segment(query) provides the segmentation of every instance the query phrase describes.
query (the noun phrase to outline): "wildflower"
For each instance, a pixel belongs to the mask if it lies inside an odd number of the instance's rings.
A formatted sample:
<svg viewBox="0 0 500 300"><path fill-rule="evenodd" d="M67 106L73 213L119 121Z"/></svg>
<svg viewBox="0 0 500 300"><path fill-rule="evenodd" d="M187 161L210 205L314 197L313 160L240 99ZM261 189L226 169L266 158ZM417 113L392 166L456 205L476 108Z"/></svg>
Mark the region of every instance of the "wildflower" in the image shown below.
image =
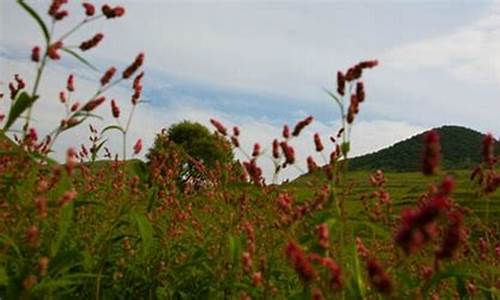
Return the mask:
<svg viewBox="0 0 500 300"><path fill-rule="evenodd" d="M313 117L311 116L309 116L303 120L298 122L294 128L292 135L293 136L297 137L304 128L312 123L313 119Z"/></svg>
<svg viewBox="0 0 500 300"><path fill-rule="evenodd" d="M346 79L344 75L341 71L338 71L337 74L337 91L339 95L344 96L345 94L345 85Z"/></svg>
<svg viewBox="0 0 500 300"><path fill-rule="evenodd" d="M274 139L272 145L272 154L273 158L278 159L280 155L279 150L279 143L277 139Z"/></svg>
<svg viewBox="0 0 500 300"><path fill-rule="evenodd" d="M31 247L37 247L37 246L39 243L39 233L40 235L39 229L37 226L33 225L26 230L26 238L27 244Z"/></svg>
<svg viewBox="0 0 500 300"><path fill-rule="evenodd" d="M291 262L299 276L304 282L310 282L315 276L315 272L305 253L303 251L295 242L291 241L287 245L285 249L285 253L288 258Z"/></svg>
<svg viewBox="0 0 500 300"><path fill-rule="evenodd" d="M288 139L290 136L290 130L287 124L285 124L283 128L282 134L283 138Z"/></svg>
<svg viewBox="0 0 500 300"><path fill-rule="evenodd" d="M145 54L141 53L139 54L138 54L133 63L129 66L123 71L122 76L125 79L127 79L131 77L142 65L144 61L144 55Z"/></svg>
<svg viewBox="0 0 500 300"><path fill-rule="evenodd" d="M68 11L65 10L57 12L54 16L54 19L57 21L59 21L63 19L68 16Z"/></svg>
<svg viewBox="0 0 500 300"><path fill-rule="evenodd" d="M104 37L105 36L101 33L98 33L88 40L81 43L79 47L82 51L86 51L95 47L99 44Z"/></svg>
<svg viewBox="0 0 500 300"><path fill-rule="evenodd" d="M489 167L493 166L495 162L494 152L495 140L491 134L487 134L484 138L482 144L482 151L483 161L487 163Z"/></svg>
<svg viewBox="0 0 500 300"><path fill-rule="evenodd" d="M114 118L119 118L120 114L120 110L116 103L114 99L111 102L112 114Z"/></svg>
<svg viewBox="0 0 500 300"><path fill-rule="evenodd" d="M84 105L81 110L89 112L92 111L99 106L105 101L105 97L103 96L91 100Z"/></svg>
<svg viewBox="0 0 500 300"><path fill-rule="evenodd" d="M368 258L367 263L367 270L370 281L375 288L382 294L391 294L393 289L392 282L390 278L379 263L373 258Z"/></svg>
<svg viewBox="0 0 500 300"><path fill-rule="evenodd" d="M440 249L436 253L436 258L439 260L446 258L451 258L456 251L458 247L463 240L465 236L465 232L463 224L463 215L458 211L453 211L449 216L450 224L446 232Z"/></svg>
<svg viewBox="0 0 500 300"><path fill-rule="evenodd" d="M233 134L236 138L237 137L240 135L240 131L239 127L235 126L233 128Z"/></svg>
<svg viewBox="0 0 500 300"><path fill-rule="evenodd" d="M312 156L308 156L307 158L307 162L308 170L309 172L313 172L317 170L319 168L317 164L314 160Z"/></svg>
<svg viewBox="0 0 500 300"><path fill-rule="evenodd" d="M107 19L109 19L123 16L125 12L125 10L123 7L119 6L112 8L108 5L103 5L102 8L102 12Z"/></svg>
<svg viewBox="0 0 500 300"><path fill-rule="evenodd" d="M140 74L135 77L133 84L134 93L132 97L132 104L135 105L138 103L138 99L139 100L141 95L142 89L143 88L141 84L142 77L144 76L144 72L141 72Z"/></svg>
<svg viewBox="0 0 500 300"><path fill-rule="evenodd" d="M292 164L294 164L295 160L295 155L294 150L292 146L289 146L287 142L281 142L280 145L283 153L285 157L285 165Z"/></svg>
<svg viewBox="0 0 500 300"><path fill-rule="evenodd" d="M254 146L252 154L253 157L256 157L260 155L261 148L259 143L255 143Z"/></svg>
<svg viewBox="0 0 500 300"><path fill-rule="evenodd" d="M487 194L489 194L495 192L500 186L500 174L495 174L491 173L486 176L486 184L484 188L484 192Z"/></svg>
<svg viewBox="0 0 500 300"><path fill-rule="evenodd" d="M225 136L227 135L227 130L221 122L215 119L210 119L210 123L216 128L219 133Z"/></svg>
<svg viewBox="0 0 500 300"><path fill-rule="evenodd" d="M60 207L62 207L71 202L76 198L77 194L78 193L74 190L69 190L71 191L66 191L59 200L58 203Z"/></svg>
<svg viewBox="0 0 500 300"><path fill-rule="evenodd" d="M49 258L45 256L44 256L39 259L38 266L39 273L43 276L45 276L47 273L49 262Z"/></svg>
<svg viewBox="0 0 500 300"><path fill-rule="evenodd" d="M320 262L322 266L326 267L330 272L331 277L330 282L330 287L333 291L337 291L341 290L343 284L341 274L341 270L337 263L334 262L331 258L327 257L326 258L322 258Z"/></svg>
<svg viewBox="0 0 500 300"><path fill-rule="evenodd" d="M315 133L314 136L314 140L316 151L319 152L323 151L324 147L319 134L317 133Z"/></svg>
<svg viewBox="0 0 500 300"><path fill-rule="evenodd" d="M330 239L328 225L324 223L317 226L316 229L319 239L319 244L322 248L327 249L329 245Z"/></svg>
<svg viewBox="0 0 500 300"><path fill-rule="evenodd" d="M430 130L424 137L424 141L423 162L423 173L426 175L430 175L435 174L439 166L440 160L440 150L441 152L440 139L439 134L434 130Z"/></svg>
<svg viewBox="0 0 500 300"><path fill-rule="evenodd" d="M253 263L251 255L248 251L246 251L242 253L242 261L243 269L246 273L250 273L251 272Z"/></svg>
<svg viewBox="0 0 500 300"><path fill-rule="evenodd" d="M91 3L85 2L86 3L82 3L83 8L84 6L86 16L90 16L88 17L94 16L95 12L95 7Z"/></svg>
<svg viewBox="0 0 500 300"><path fill-rule="evenodd" d="M243 164L245 169L250 176L253 182L258 185L261 185L263 180L262 177L262 170L261 168L257 166L256 161L257 160L253 159L249 162L244 162Z"/></svg>
<svg viewBox="0 0 500 300"><path fill-rule="evenodd" d="M60 55L58 51L63 47L63 45L62 41L57 41L48 47L47 53L48 57L54 60L58 60L60 59Z"/></svg>
<svg viewBox="0 0 500 300"><path fill-rule="evenodd" d="M138 139L135 144L134 147L134 155L135 155L139 154L142 149L142 139Z"/></svg>
<svg viewBox="0 0 500 300"><path fill-rule="evenodd" d="M67 81L67 90L70 92L74 92L75 88L74 87L74 75L72 74L70 74Z"/></svg>
<svg viewBox="0 0 500 300"><path fill-rule="evenodd" d="M364 101L365 97L364 85L363 82L360 81L356 83L356 94L357 98L360 103Z"/></svg>
<svg viewBox="0 0 500 300"><path fill-rule="evenodd" d="M38 62L36 63L40 62L40 47L38 46L34 46L36 47L33 47L31 55L31 60L34 62Z"/></svg>
<svg viewBox="0 0 500 300"><path fill-rule="evenodd" d="M60 8L61 10L62 5L67 3L69 1L65 0L53 0L49 8L48 14L57 20L57 15L61 13ZM64 12L63 10L62 12Z"/></svg>
<svg viewBox="0 0 500 300"><path fill-rule="evenodd" d="M80 105L81 104L77 101L75 101L70 108L71 113L72 112L76 112L78 109Z"/></svg>
<svg viewBox="0 0 500 300"><path fill-rule="evenodd" d="M252 277L252 283L254 287L259 287L262 282L262 273L260 272L255 272Z"/></svg>
<svg viewBox="0 0 500 300"><path fill-rule="evenodd" d="M116 72L116 68L114 67L110 67L104 74L101 78L100 81L101 85L104 86L108 84Z"/></svg>
<svg viewBox="0 0 500 300"><path fill-rule="evenodd" d="M231 139L231 143L232 143L234 147L238 148L240 145L238 138L236 136L232 136Z"/></svg>
<svg viewBox="0 0 500 300"><path fill-rule="evenodd" d="M74 168L77 163L77 154L75 150L76 149L70 148L67 150L66 157L66 163L65 168L70 176Z"/></svg>

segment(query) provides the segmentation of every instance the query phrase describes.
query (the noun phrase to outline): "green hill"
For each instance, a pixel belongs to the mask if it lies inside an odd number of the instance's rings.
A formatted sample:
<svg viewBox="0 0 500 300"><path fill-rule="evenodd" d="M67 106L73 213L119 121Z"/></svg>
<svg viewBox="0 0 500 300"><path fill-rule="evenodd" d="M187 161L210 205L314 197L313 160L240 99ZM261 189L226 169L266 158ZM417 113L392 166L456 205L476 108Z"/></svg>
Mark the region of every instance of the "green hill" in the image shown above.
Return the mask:
<svg viewBox="0 0 500 300"><path fill-rule="evenodd" d="M421 163L422 143L424 132L376 152L352 158L349 164L350 170L368 170L383 169L387 171L408 172L420 170ZM436 129L441 137L442 157L442 167L445 169L459 169L468 168L477 164L481 161L481 145L484 135L474 130L459 126L444 126Z"/></svg>

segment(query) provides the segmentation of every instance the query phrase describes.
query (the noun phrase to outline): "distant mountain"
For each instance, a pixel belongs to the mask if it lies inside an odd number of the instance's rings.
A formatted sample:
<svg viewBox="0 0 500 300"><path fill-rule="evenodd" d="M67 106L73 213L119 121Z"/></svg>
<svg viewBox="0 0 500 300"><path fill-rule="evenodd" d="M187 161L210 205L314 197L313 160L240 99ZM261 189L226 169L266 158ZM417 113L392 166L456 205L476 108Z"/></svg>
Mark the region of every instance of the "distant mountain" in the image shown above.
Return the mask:
<svg viewBox="0 0 500 300"><path fill-rule="evenodd" d="M381 169L389 171L398 171L402 172L419 171L421 166L423 140L424 132L376 152L357 157L351 159L349 165L349 170L370 170ZM484 134L471 129L459 126L445 126L434 129L439 133L441 139L442 157L442 168L447 169L455 169L468 168L477 164L481 161L481 146Z"/></svg>

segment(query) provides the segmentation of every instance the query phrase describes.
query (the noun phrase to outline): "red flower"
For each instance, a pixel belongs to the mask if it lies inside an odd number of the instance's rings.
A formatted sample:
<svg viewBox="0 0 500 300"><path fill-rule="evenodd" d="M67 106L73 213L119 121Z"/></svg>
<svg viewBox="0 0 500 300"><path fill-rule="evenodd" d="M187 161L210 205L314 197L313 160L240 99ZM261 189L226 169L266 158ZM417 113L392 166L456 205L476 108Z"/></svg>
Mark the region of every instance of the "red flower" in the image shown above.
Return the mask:
<svg viewBox="0 0 500 300"><path fill-rule="evenodd" d="M252 154L253 157L256 157L260 155L261 147L259 143L255 143L254 146Z"/></svg>
<svg viewBox="0 0 500 300"><path fill-rule="evenodd" d="M66 95L64 91L60 91L59 95L59 99L61 103L66 103L67 99Z"/></svg>
<svg viewBox="0 0 500 300"><path fill-rule="evenodd" d="M277 139L274 139L273 141L272 148L272 152L273 158L278 159L280 155L279 150L279 143Z"/></svg>
<svg viewBox="0 0 500 300"><path fill-rule="evenodd" d="M227 135L227 130L225 126L219 121L215 119L210 119L210 123L216 128L219 133L225 136Z"/></svg>
<svg viewBox="0 0 500 300"><path fill-rule="evenodd" d="M112 8L108 5L107 4L102 6L102 12L107 19L109 19L123 16L125 14L125 10L123 7L119 6Z"/></svg>
<svg viewBox="0 0 500 300"><path fill-rule="evenodd" d="M313 117L311 116L309 116L303 120L298 122L294 128L292 135L293 136L297 137L304 128L312 123L313 119Z"/></svg>
<svg viewBox="0 0 500 300"><path fill-rule="evenodd" d="M363 102L365 98L365 95L364 86L363 82L359 81L356 85L356 95L359 102Z"/></svg>
<svg viewBox="0 0 500 300"><path fill-rule="evenodd" d="M114 99L111 102L112 114L114 118L119 118L120 114L120 110L116 103Z"/></svg>
<svg viewBox="0 0 500 300"><path fill-rule="evenodd" d="M100 81L102 86L104 86L108 84L116 72L116 68L114 67L110 67L101 78Z"/></svg>
<svg viewBox="0 0 500 300"><path fill-rule="evenodd" d="M435 130L431 130L424 136L424 140L423 163L423 173L426 175L431 175L435 174L439 166L441 157L440 150L441 152L440 140L439 133Z"/></svg>
<svg viewBox="0 0 500 300"><path fill-rule="evenodd" d="M85 104L82 108L83 111L87 111L88 112L92 111L99 106L105 101L105 97L103 96L100 97L92 100L91 100Z"/></svg>
<svg viewBox="0 0 500 300"><path fill-rule="evenodd" d="M82 44L78 47L83 51L86 51L95 47L99 44L104 37L105 36L101 33L98 33L95 35L90 39L81 43Z"/></svg>
<svg viewBox="0 0 500 300"><path fill-rule="evenodd" d="M296 243L291 241L288 244L285 249L285 253L288 258L294 267L300 278L305 282L310 282L315 276L315 272L305 253L303 251Z"/></svg>
<svg viewBox="0 0 500 300"><path fill-rule="evenodd" d="M368 258L367 263L367 270L370 281L375 288L382 294L391 294L393 289L392 281L379 263L373 258Z"/></svg>
<svg viewBox="0 0 500 300"><path fill-rule="evenodd" d="M337 91L339 95L344 96L345 94L345 85L346 79L344 75L341 71L338 71L337 74Z"/></svg>
<svg viewBox="0 0 500 300"><path fill-rule="evenodd" d="M285 157L285 166L288 164L294 164L295 160L295 155L294 150L292 146L289 146L287 142L281 142L280 145L283 153Z"/></svg>
<svg viewBox="0 0 500 300"><path fill-rule="evenodd" d="M58 51L63 47L63 43L60 41L57 42L49 46L47 53L48 57L54 60L58 60L60 59L60 55Z"/></svg>
<svg viewBox="0 0 500 300"><path fill-rule="evenodd" d="M69 1L65 0L53 0L49 8L48 14L57 20L56 16L61 13L60 10L60 9L64 3L65 4Z"/></svg>
<svg viewBox="0 0 500 300"><path fill-rule="evenodd" d="M138 139L135 144L134 147L134 155L135 155L139 154L142 149L142 140L140 139Z"/></svg>
<svg viewBox="0 0 500 300"><path fill-rule="evenodd" d="M322 143L321 139L318 133L315 133L314 136L314 140L316 151L319 152L323 151L324 147Z"/></svg>
<svg viewBox="0 0 500 300"><path fill-rule="evenodd" d="M85 14L90 17L91 15L92 17L95 13L95 9L94 5L93 5L90 3L84 3L82 4L85 10Z"/></svg>
<svg viewBox="0 0 500 300"><path fill-rule="evenodd" d="M319 168L317 164L312 157L313 156L308 156L307 158L307 162L308 170L309 172L313 172L317 170Z"/></svg>
<svg viewBox="0 0 500 300"><path fill-rule="evenodd" d="M283 138L288 139L290 136L290 131L288 125L285 124L283 128L282 134Z"/></svg>
<svg viewBox="0 0 500 300"><path fill-rule="evenodd" d="M127 79L131 77L142 65L144 61L144 55L145 54L141 53L139 54L138 54L133 63L129 66L123 71L122 76L125 79Z"/></svg>
<svg viewBox="0 0 500 300"><path fill-rule="evenodd" d="M40 60L40 47L38 46L34 46L36 47L33 47L31 56L31 60L34 62L39 62Z"/></svg>
<svg viewBox="0 0 500 300"><path fill-rule="evenodd" d="M494 149L495 144L495 140L491 134L487 134L484 138L482 144L482 153L484 162L485 162L491 167L495 164Z"/></svg>
<svg viewBox="0 0 500 300"><path fill-rule="evenodd" d="M70 74L67 81L67 89L69 92L73 92L75 90L74 85L74 75L72 74Z"/></svg>

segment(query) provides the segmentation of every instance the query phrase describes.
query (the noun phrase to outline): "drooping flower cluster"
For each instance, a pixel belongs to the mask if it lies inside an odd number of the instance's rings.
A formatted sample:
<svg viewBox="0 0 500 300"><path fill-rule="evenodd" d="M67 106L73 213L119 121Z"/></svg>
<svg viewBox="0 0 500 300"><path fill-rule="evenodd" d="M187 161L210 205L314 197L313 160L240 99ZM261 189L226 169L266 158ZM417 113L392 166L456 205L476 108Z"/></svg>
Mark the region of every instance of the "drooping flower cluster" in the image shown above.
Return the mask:
<svg viewBox="0 0 500 300"><path fill-rule="evenodd" d="M441 156L440 136L436 130L431 130L424 135L424 144L423 157L422 170L425 175L432 175L436 173L439 167Z"/></svg>

